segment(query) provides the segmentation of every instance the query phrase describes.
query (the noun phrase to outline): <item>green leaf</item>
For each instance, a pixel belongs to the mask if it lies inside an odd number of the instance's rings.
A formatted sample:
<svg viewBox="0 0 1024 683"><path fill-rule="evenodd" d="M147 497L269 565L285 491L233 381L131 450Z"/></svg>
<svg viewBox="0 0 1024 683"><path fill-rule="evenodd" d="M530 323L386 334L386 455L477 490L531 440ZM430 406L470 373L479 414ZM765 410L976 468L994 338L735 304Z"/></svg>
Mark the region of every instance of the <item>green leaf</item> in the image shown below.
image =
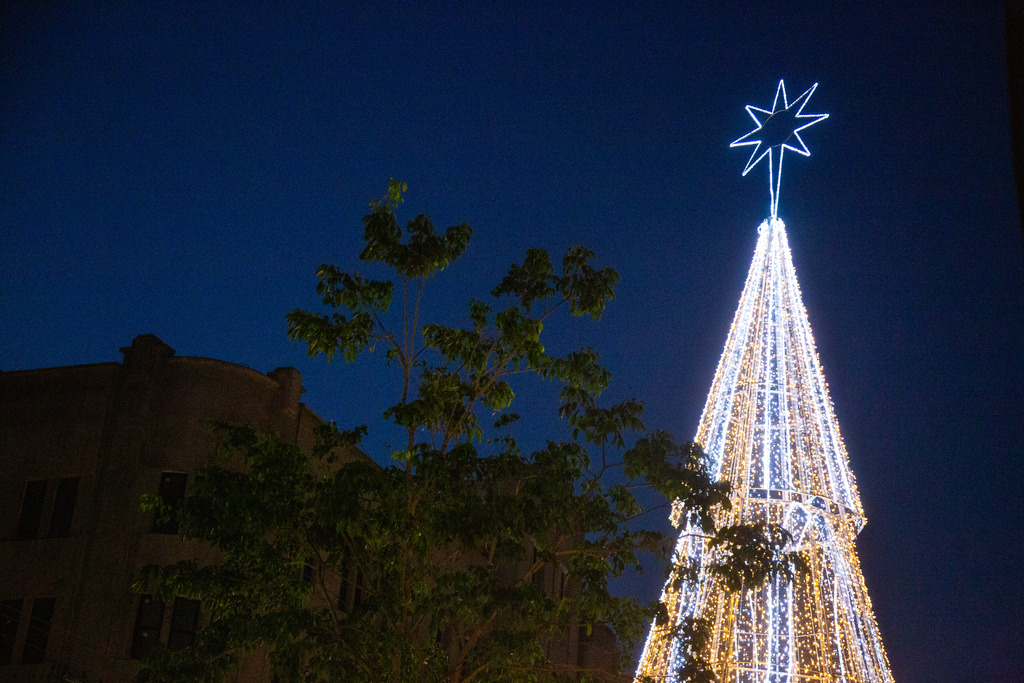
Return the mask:
<svg viewBox="0 0 1024 683"><path fill-rule="evenodd" d="M610 403L601 398L613 379L590 346L555 357L545 347L561 349L586 332L567 329L600 318L620 278L612 269L594 267L595 255L581 245L568 249L557 272L544 248L529 249L490 292L495 301L458 303L461 292L443 288L442 272L466 253L473 230L462 222L438 232L428 216L418 215L401 227L396 216L408 187L395 179L363 218L362 261L373 277L325 263L316 270L319 311L297 308L287 315L289 337L303 343L309 355L372 363L375 342L385 346L371 390L338 376L348 391L362 391L369 402L386 395L381 423L344 429L332 422L278 436L246 425L216 425L217 455L194 472L187 494L176 511L181 535L203 550L192 560L143 568L133 587L171 601L176 596L200 599L204 616L193 646L177 652L157 648L142 664L139 681L223 680L250 657L264 657L271 674L283 681L431 682L492 681L589 680L569 656L554 677L552 654L577 634L615 633L626 671L631 651L656 616L659 627L680 629L689 657L681 672L686 680L714 680L704 658L707 636L700 623L668 624L667 609L615 594L612 581L626 572L642 570L649 557L667 558L674 544L645 513L636 486L649 486L673 503L677 518L698 524L712 537L717 571L728 585L750 587L754 582L801 571L802 558L789 551L788 537L775 528L715 528L715 513L728 506L729 485L711 480L702 448L645 428L641 400ZM358 451L369 428L397 435L387 454ZM511 410L517 400L548 411L550 420L532 423ZM450 304L432 321L421 304L425 298ZM157 496L146 496L143 510L171 514ZM669 585L691 577L696 567L676 567ZM528 434L533 450L520 447L519 434Z"/></svg>

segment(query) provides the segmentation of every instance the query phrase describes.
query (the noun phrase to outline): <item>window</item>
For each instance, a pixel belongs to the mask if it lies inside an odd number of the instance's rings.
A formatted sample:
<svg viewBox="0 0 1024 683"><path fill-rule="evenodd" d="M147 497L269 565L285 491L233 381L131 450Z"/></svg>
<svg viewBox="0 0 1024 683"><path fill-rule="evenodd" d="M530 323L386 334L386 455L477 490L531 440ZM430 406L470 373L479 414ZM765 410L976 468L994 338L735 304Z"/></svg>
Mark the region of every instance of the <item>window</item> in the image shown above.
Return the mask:
<svg viewBox="0 0 1024 683"><path fill-rule="evenodd" d="M0 601L0 665L12 663L13 650L18 630L23 601L22 599L9 599Z"/></svg>
<svg viewBox="0 0 1024 683"><path fill-rule="evenodd" d="M344 612L349 611L348 598L350 586L349 575L351 568L341 565L340 581L337 605L338 609Z"/></svg>
<svg viewBox="0 0 1024 683"><path fill-rule="evenodd" d="M365 583L363 574L361 569L357 567L355 574L355 585L353 599L353 609L360 606L363 596Z"/></svg>
<svg viewBox="0 0 1024 683"><path fill-rule="evenodd" d="M337 607L340 611L347 612L360 606L366 586L365 576L360 568L341 565L341 571ZM350 591L352 596L351 604L349 600Z"/></svg>
<svg viewBox="0 0 1024 683"><path fill-rule="evenodd" d="M547 567L542 564L533 574L531 578L532 583L546 590L545 583ZM532 557L532 564L536 565L538 561L538 551L534 547Z"/></svg>
<svg viewBox="0 0 1024 683"><path fill-rule="evenodd" d="M140 659L149 652L159 639L164 613L164 604L154 599L152 595L147 594L141 596L132 640L130 655L131 659Z"/></svg>
<svg viewBox="0 0 1024 683"><path fill-rule="evenodd" d="M169 507L175 513L184 497L188 474L175 472L163 472L160 479L159 494L164 504ZM173 534L178 534L179 524L177 518L173 517L165 521L156 520L153 528L154 533Z"/></svg>
<svg viewBox="0 0 1024 683"><path fill-rule="evenodd" d="M26 483L16 540L28 540L37 538L47 487L47 480L33 480Z"/></svg>
<svg viewBox="0 0 1024 683"><path fill-rule="evenodd" d="M44 661L55 604L55 598L36 598L33 602L32 610L26 634L21 663L26 664L40 663Z"/></svg>
<svg viewBox="0 0 1024 683"><path fill-rule="evenodd" d="M62 478L58 480L48 535L52 538L63 538L69 536L72 524L79 483L79 478Z"/></svg>
<svg viewBox="0 0 1024 683"><path fill-rule="evenodd" d="M192 645L195 638L195 632L198 624L200 601L188 599L178 597L174 600L170 630L167 645L170 650L178 650Z"/></svg>
<svg viewBox="0 0 1024 683"><path fill-rule="evenodd" d="M348 612L360 606L367 584L366 577L361 568L351 561L351 557L347 549L343 549L342 553L337 562L337 566L340 576L337 608L343 612Z"/></svg>

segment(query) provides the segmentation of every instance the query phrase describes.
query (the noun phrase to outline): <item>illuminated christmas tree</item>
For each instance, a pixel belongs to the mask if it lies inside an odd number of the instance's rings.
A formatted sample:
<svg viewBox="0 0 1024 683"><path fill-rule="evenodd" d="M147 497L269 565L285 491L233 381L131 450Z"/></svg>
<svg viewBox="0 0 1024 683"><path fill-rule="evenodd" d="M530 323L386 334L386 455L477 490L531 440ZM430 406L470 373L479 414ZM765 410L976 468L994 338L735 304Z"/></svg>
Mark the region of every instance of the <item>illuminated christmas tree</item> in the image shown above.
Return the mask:
<svg viewBox="0 0 1024 683"><path fill-rule="evenodd" d="M710 638L700 653L722 683L869 683L893 681L855 551L855 538L866 521L816 350L794 270L785 228L777 213L784 150L810 156L799 132L828 116L801 113L817 84L789 104L781 80L771 110L746 107L758 127L731 145L755 147L743 175L768 156L771 217L761 224L754 258L702 416L695 440L705 447L713 476L732 483L731 509L718 512L716 524L781 524L792 536L791 549L800 551L810 567L793 581L778 579L756 589L728 590L710 569L718 552L709 547L706 536L676 508L672 522L682 529L674 558L677 568L695 568L697 579L669 581L661 597L669 618L652 625L636 676L662 682L687 680L680 670L693 646L681 626L701 618L710 628Z"/></svg>

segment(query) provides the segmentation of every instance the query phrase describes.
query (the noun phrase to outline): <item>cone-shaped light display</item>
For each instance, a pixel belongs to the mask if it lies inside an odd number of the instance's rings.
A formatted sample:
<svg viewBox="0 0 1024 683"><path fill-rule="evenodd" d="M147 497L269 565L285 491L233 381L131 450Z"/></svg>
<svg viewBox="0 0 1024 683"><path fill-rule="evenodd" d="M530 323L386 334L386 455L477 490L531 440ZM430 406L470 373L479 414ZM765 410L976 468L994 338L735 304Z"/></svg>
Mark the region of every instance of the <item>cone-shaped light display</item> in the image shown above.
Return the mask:
<svg viewBox="0 0 1024 683"><path fill-rule="evenodd" d="M637 681L646 676L660 683L686 681L680 673L688 647L674 626L699 617L711 624L710 640L703 654L722 683L893 683L856 554L855 539L866 521L819 360L794 270L784 223L775 216L778 185L773 185L772 217L761 224L753 261L695 437L709 455L713 474L732 483L732 509L718 512L717 524L766 523L782 525L793 535L792 548L801 551L810 568L792 581L779 579L759 588L729 591L708 568L715 558L700 530L687 524L680 508L673 511L673 521L682 529L674 560L678 566L698 567L695 579L668 582L662 597L668 618L652 625L637 673ZM813 88L798 99L802 107Z"/></svg>

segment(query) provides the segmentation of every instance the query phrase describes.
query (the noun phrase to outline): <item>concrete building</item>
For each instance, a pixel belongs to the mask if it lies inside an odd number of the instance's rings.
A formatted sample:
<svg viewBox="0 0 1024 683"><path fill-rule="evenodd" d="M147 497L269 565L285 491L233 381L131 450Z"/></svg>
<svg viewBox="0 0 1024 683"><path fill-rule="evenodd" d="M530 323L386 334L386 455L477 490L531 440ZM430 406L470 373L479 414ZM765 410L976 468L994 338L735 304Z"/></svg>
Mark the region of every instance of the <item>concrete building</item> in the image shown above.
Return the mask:
<svg viewBox="0 0 1024 683"><path fill-rule="evenodd" d="M314 443L314 429L324 422L301 402L301 373L286 366L265 374L241 365L205 358L175 356L173 349L153 335L141 335L122 351L124 361L0 373L0 683L47 681L122 683L129 681L139 668L138 661L157 641L173 648L190 645L200 618L198 602L180 599L166 605L132 591L131 583L145 565L212 557L208 546L179 538L176 526L157 523L152 514L139 511L143 494L159 494L167 503L182 499L194 470L214 455L218 437L208 429L212 420L251 425L307 448ZM615 671L615 637L605 628L588 635L573 630L567 640L547 643L551 660L609 672ZM339 596L337 607L350 610L358 599L356 582L323 576L326 592ZM567 587L564 570L548 566L532 578L550 594L561 594ZM265 657L249 657L233 681L270 681Z"/></svg>
<svg viewBox="0 0 1024 683"><path fill-rule="evenodd" d="M243 366L213 359L175 356L173 350L154 335L141 335L126 349L121 362L0 373L0 683L53 680L127 682L138 668L137 659L159 640L173 647L189 644L198 620L198 604L180 599L166 606L133 592L129 586L143 565L163 564L208 553L200 545L180 540L174 527L155 525L153 515L139 512L140 496L159 493L167 500L183 497L191 472L214 453L215 437L207 427L213 419L250 424L308 446L321 419L300 402L301 374L288 366L265 374ZM238 680L267 679L256 661Z"/></svg>

